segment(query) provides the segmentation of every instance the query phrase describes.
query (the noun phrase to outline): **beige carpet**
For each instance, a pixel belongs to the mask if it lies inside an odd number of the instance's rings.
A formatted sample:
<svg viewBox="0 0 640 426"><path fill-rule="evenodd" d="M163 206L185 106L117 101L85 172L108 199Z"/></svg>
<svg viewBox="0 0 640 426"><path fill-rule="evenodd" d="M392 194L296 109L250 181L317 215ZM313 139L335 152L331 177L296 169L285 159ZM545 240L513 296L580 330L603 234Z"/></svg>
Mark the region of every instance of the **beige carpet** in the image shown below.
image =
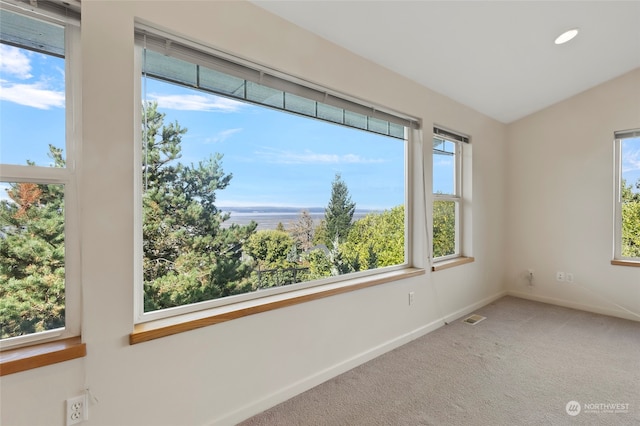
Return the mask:
<svg viewBox="0 0 640 426"><path fill-rule="evenodd" d="M241 425L497 425L640 425L640 323L509 297L505 297L475 312L488 318L473 326L459 320L324 383L246 421ZM573 416L568 414L566 405L572 401L579 403L580 412ZM570 404L572 415L577 413L578 404Z"/></svg>

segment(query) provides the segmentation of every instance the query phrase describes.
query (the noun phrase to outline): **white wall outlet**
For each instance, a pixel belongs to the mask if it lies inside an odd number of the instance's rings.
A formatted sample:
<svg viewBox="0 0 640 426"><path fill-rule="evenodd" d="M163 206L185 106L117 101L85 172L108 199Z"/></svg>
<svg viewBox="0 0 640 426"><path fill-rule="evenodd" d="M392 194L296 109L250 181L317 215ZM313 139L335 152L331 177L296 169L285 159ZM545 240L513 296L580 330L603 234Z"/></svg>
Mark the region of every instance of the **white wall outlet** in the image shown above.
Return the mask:
<svg viewBox="0 0 640 426"><path fill-rule="evenodd" d="M565 276L565 281L569 283L573 283L574 279L574 277L573 273L566 273Z"/></svg>
<svg viewBox="0 0 640 426"><path fill-rule="evenodd" d="M556 280L560 282L566 281L565 280L565 273L563 272L557 272L556 275Z"/></svg>
<svg viewBox="0 0 640 426"><path fill-rule="evenodd" d="M88 419L88 407L86 395L82 395L76 397L70 398L66 400L66 425L69 426L77 424Z"/></svg>
<svg viewBox="0 0 640 426"><path fill-rule="evenodd" d="M409 292L408 297L409 306L410 304L411 306L414 302L414 292Z"/></svg>

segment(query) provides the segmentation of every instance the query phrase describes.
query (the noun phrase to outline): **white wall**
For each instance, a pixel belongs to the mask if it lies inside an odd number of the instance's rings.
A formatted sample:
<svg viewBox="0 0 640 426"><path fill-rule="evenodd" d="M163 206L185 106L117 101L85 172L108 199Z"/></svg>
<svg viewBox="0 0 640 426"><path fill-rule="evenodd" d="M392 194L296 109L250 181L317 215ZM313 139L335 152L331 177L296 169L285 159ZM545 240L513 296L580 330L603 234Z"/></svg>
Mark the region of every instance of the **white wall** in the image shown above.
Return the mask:
<svg viewBox="0 0 640 426"><path fill-rule="evenodd" d="M640 127L640 69L631 72L516 122L508 127L507 163L508 169L507 215L509 219L506 260L508 289L511 294L566 306L638 320L640 316L632 315L628 310L640 315L640 268L611 265L613 246L614 153L613 146L613 131ZM556 282L556 271L574 273L574 284ZM534 286L529 288L523 274L529 268L534 269Z"/></svg>
<svg viewBox="0 0 640 426"><path fill-rule="evenodd" d="M502 294L504 259L505 126L345 51L245 2L165 1L82 1L83 95L83 152L81 201L83 266L83 338L88 347L85 358L2 377L0 393L2 425L62 425L64 421L64 400L89 387L98 401L91 404L89 425L192 425L236 422L442 324L439 318L460 316ZM133 20L140 19L178 34L337 90L422 118L428 148L432 123L470 134L473 142L473 194L472 253L477 261L460 267L253 316L129 347L128 336L133 326L133 138L140 125L133 120L135 110L133 60ZM426 245L419 225L414 236L418 248ZM407 292L415 291L415 305L408 307Z"/></svg>

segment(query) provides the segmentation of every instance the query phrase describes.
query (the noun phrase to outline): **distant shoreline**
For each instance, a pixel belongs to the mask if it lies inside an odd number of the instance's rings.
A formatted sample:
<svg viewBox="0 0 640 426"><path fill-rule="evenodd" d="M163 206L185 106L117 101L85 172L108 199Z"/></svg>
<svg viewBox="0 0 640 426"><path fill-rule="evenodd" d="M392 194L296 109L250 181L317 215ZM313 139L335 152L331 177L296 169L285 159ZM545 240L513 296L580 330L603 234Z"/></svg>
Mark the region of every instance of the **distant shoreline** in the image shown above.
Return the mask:
<svg viewBox="0 0 640 426"><path fill-rule="evenodd" d="M242 226L248 225L251 221L255 221L258 225L257 230L276 229L280 222L287 229L293 224L297 222L301 216L301 212L306 210L309 214L314 222L314 226L318 226L324 217L325 212L325 208L268 207L220 207L221 213L230 213L230 218L222 224L222 228L227 228L234 224ZM379 213L384 210L356 209L353 219L357 220L371 213Z"/></svg>

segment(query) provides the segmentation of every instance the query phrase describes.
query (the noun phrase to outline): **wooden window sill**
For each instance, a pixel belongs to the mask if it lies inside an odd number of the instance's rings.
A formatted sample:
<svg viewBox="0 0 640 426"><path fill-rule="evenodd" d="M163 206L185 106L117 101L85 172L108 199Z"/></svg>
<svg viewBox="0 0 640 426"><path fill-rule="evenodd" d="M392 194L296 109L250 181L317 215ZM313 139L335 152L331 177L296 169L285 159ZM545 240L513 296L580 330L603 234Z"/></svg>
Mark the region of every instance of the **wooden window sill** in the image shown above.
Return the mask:
<svg viewBox="0 0 640 426"><path fill-rule="evenodd" d="M464 264L474 262L474 257L466 257L462 256L464 257L459 257L454 259L442 261L434 263L432 267L432 271L438 271L458 266Z"/></svg>
<svg viewBox="0 0 640 426"><path fill-rule="evenodd" d="M617 260L613 259L615 260L611 260L611 264L614 265L619 266L623 266L640 267L640 261L628 260Z"/></svg>
<svg viewBox="0 0 640 426"><path fill-rule="evenodd" d="M86 344L82 342L80 337L72 337L72 338L37 344L19 348L11 349L0 352L0 376L11 374L78 358L86 356Z"/></svg>
<svg viewBox="0 0 640 426"><path fill-rule="evenodd" d="M369 287L425 274L425 269L413 268L408 268L371 276L357 278L336 283L292 291L287 293L255 299L234 304L147 322L134 325L134 330L130 335L130 344L135 344L228 321L263 312L274 310Z"/></svg>

